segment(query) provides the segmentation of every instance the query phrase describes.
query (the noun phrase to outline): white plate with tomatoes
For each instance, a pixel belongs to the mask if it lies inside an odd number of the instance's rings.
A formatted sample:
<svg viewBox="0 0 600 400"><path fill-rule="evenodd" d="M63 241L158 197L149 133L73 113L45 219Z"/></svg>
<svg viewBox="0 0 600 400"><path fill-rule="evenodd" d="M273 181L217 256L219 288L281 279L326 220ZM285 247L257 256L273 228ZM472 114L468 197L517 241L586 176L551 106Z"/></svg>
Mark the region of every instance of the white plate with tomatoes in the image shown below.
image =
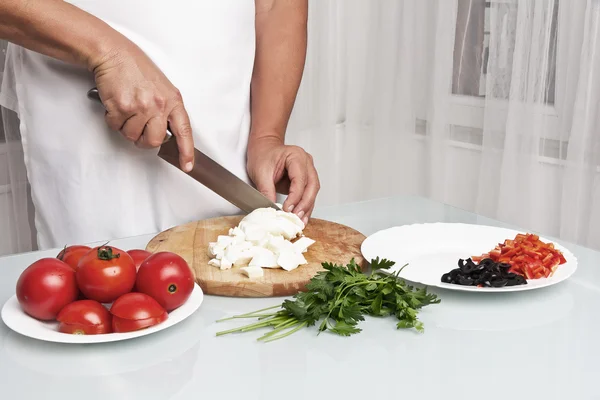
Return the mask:
<svg viewBox="0 0 600 400"><path fill-rule="evenodd" d="M490 226L455 223L426 223L393 227L372 234L363 242L361 250L365 259L384 258L396 262L388 273L397 273L399 277L408 281L451 290L485 292L506 292L532 290L557 284L569 278L577 270L577 259L567 248L531 233Z"/></svg>
<svg viewBox="0 0 600 400"><path fill-rule="evenodd" d="M148 253L141 250L124 251L111 246L101 246L93 248L82 246L66 247L56 258L43 258L28 266L18 279L16 286L16 294L7 301L2 309L1 316L6 326L23 335L40 340L64 343L97 343L118 341L148 335L172 326L192 315L200 306L203 300L203 291L194 281L193 273L183 258L171 252Z"/></svg>

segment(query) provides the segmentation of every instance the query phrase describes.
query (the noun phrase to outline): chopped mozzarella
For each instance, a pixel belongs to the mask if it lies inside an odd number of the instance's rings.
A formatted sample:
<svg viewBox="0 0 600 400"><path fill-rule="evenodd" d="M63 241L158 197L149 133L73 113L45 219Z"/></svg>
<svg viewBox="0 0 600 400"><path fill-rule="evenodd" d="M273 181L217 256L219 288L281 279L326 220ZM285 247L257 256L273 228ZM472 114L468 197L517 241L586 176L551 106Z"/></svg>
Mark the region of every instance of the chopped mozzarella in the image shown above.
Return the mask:
<svg viewBox="0 0 600 400"><path fill-rule="evenodd" d="M253 247L252 249L253 253L253 257L248 266L255 266L265 268L278 268L279 266L277 263L277 256L271 251L267 249L259 247Z"/></svg>
<svg viewBox="0 0 600 400"><path fill-rule="evenodd" d="M233 264L232 261L231 261L225 257L224 257L219 261L221 262L220 269L222 270L231 269Z"/></svg>
<svg viewBox="0 0 600 400"><path fill-rule="evenodd" d="M285 271L290 271L296 268L300 265L306 264L307 262L302 253L297 253L293 251L286 251L279 254L277 261L278 265L280 265Z"/></svg>
<svg viewBox="0 0 600 400"><path fill-rule="evenodd" d="M294 249L298 252L303 253L307 251L308 247L315 243L315 240L311 239L307 237L302 237L293 243L293 244Z"/></svg>
<svg viewBox="0 0 600 400"><path fill-rule="evenodd" d="M248 266L250 267L241 267L242 272L246 275L251 279L252 279L264 276L262 268L253 266Z"/></svg>
<svg viewBox="0 0 600 400"><path fill-rule="evenodd" d="M250 269L273 268L280 268L290 271L307 262L303 254L315 241L301 235L305 225L300 218L294 214L270 208L262 208L254 211L243 218L239 225L230 229L228 236L220 235L215 242L210 243L208 251L212 258L208 264L224 269L229 269L233 266L239 267L249 276ZM298 238L300 238L292 244L291 240ZM251 273L256 277L256 272Z"/></svg>
<svg viewBox="0 0 600 400"><path fill-rule="evenodd" d="M270 250L276 254L280 254L281 252L288 251L292 250L293 245L290 241L286 241L282 236L273 236L265 247Z"/></svg>

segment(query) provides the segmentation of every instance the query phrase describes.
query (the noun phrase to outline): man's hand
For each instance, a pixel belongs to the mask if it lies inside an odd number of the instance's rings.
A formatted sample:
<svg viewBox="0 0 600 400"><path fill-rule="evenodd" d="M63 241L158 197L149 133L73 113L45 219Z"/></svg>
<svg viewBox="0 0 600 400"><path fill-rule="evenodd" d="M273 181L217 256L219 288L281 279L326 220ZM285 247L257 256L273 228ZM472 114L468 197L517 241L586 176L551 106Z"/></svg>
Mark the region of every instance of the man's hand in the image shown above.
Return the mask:
<svg viewBox="0 0 600 400"><path fill-rule="evenodd" d="M248 151L248 174L257 187L257 189L272 201L276 201L276 193L288 194L283 206L284 211L294 212L306 224L313 210L316 197L320 188L319 178L313 162L312 156L299 147L286 145L277 137L264 136L251 142Z"/></svg>
<svg viewBox="0 0 600 400"><path fill-rule="evenodd" d="M302 76L306 54L307 34L308 0L255 0L256 8L256 54L251 86L251 125L248 148L248 173L261 192L274 202L277 192L288 195L283 205L284 211L292 211L302 219L306 225L313 210L316 197L320 187L319 180L311 156L299 147L284 145L285 132Z"/></svg>
<svg viewBox="0 0 600 400"><path fill-rule="evenodd" d="M34 2L27 0L2 0L0 4L0 37L36 52L73 64L83 66L94 72L99 95L107 110L106 119L109 126L142 147L158 147L166 136L167 120L175 136L180 152L180 164L182 169L190 171L193 161L193 142L189 119L178 91L161 72L155 64L131 41L98 18L63 0L49 0Z"/></svg>
<svg viewBox="0 0 600 400"><path fill-rule="evenodd" d="M191 125L179 91L144 53L132 43L125 43L120 47L105 56L93 69L98 90L106 111L105 119L110 128L121 133L124 137L142 148L160 147L165 137L168 123L177 142L180 154L180 167L188 173L193 167L194 147Z"/></svg>

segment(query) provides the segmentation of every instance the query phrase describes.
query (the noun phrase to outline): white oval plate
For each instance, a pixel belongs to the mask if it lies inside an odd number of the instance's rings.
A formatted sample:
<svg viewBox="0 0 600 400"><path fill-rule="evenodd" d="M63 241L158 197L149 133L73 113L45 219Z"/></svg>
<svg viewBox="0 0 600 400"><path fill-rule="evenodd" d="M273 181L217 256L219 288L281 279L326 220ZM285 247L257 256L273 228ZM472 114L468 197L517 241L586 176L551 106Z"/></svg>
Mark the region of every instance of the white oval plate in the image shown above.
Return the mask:
<svg viewBox="0 0 600 400"><path fill-rule="evenodd" d="M192 292L188 299L183 305L169 313L169 317L164 322L146 329L132 332L103 334L99 335L75 335L62 333L58 331L58 322L43 322L35 319L27 315L21 308L15 295L10 298L3 306L1 314L2 319L6 325L14 331L28 337L45 341L61 343L100 343L111 342L135 338L151 334L168 328L184 320L195 312L200 306L203 301L203 291L196 283Z"/></svg>
<svg viewBox="0 0 600 400"><path fill-rule="evenodd" d="M362 255L369 261L377 257L391 260L396 263L388 272L393 273L406 264L408 264L399 275L402 279L421 284L453 290L483 292L507 292L531 290L553 285L569 278L577 269L577 259L569 250L553 242L556 249L562 252L567 262L558 267L552 277L531 280L527 280L527 284L500 288L483 288L445 283L441 282L441 276L458 266L458 260L490 252L498 243L503 243L505 239L512 239L519 233L528 233L503 228L481 225L453 223L427 223L394 227L377 232L367 238L361 246ZM540 237L543 242L548 243L553 241Z"/></svg>

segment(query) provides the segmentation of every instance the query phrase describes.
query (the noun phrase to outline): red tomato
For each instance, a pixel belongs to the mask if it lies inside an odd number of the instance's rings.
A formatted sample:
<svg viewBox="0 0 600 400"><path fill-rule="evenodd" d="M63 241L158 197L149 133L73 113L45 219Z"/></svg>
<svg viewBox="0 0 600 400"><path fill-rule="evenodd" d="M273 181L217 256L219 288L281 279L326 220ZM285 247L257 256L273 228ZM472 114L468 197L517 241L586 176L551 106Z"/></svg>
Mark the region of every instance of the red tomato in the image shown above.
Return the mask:
<svg viewBox="0 0 600 400"><path fill-rule="evenodd" d="M183 258L176 254L169 252L160 252L152 255L143 262L138 272L136 280L136 287L137 291L144 293L154 298L163 307L169 312L177 308L186 302L194 288L194 278L192 272L187 263Z"/></svg>
<svg viewBox="0 0 600 400"><path fill-rule="evenodd" d="M168 317L166 310L155 300L151 297L142 293L128 293L119 297L111 306L110 312L113 316L112 326L114 332L128 332L146 328L160 323L166 320Z"/></svg>
<svg viewBox="0 0 600 400"><path fill-rule="evenodd" d="M51 320L55 319L60 310L68 304L76 300L78 295L78 291L75 272L69 265L55 258L44 258L35 262L25 269L18 279L16 287L16 293L18 301L25 313L39 320Z"/></svg>
<svg viewBox="0 0 600 400"><path fill-rule="evenodd" d="M136 266L136 270L139 270L141 263L153 253L151 253L145 250L137 249L133 249L126 252L132 257L132 258Z"/></svg>
<svg viewBox="0 0 600 400"><path fill-rule="evenodd" d="M163 322L167 319L168 315L169 314L164 314L159 317L155 317L141 320L131 320L117 317L113 317L112 326L113 332L118 333L130 332L139 330L147 328L156 325Z"/></svg>
<svg viewBox="0 0 600 400"><path fill-rule="evenodd" d="M81 258L88 252L92 249L88 246L78 245L75 245L66 247L55 257L64 262L70 266L75 270L77 269L78 263Z"/></svg>
<svg viewBox="0 0 600 400"><path fill-rule="evenodd" d="M136 275L136 269L132 258L125 252L117 248L109 246L101 246L93 249L81 258L76 272L77 282L82 293L89 299L95 300L101 303L108 303L112 302L120 296L131 291L135 283Z"/></svg>
<svg viewBox="0 0 600 400"><path fill-rule="evenodd" d="M59 331L63 333L78 334L86 334L90 335L97 334L106 334L111 332L112 328L112 318L110 313L103 305L96 301L92 300L80 300L69 304L62 309L58 314L57 319L60 323L59 327Z"/></svg>

